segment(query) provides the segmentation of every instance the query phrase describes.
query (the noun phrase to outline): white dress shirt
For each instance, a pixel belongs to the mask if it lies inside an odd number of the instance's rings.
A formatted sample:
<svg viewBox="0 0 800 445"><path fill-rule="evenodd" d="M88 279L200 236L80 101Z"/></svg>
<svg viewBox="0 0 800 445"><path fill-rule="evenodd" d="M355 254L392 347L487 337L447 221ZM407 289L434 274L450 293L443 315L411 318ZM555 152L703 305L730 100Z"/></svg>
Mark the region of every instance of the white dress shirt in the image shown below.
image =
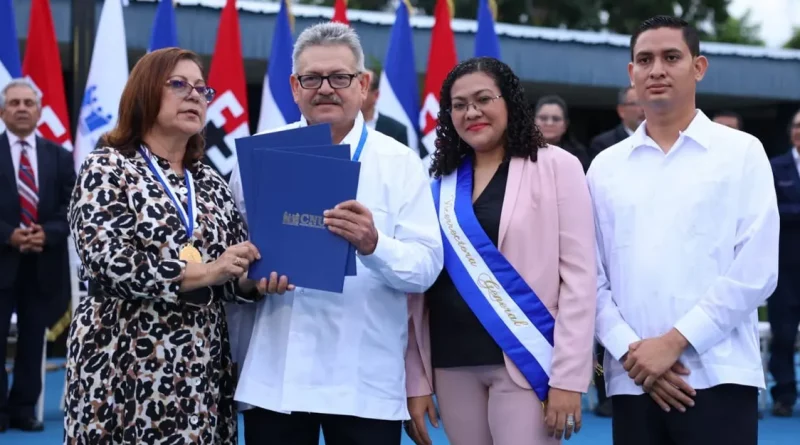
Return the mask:
<svg viewBox="0 0 800 445"><path fill-rule="evenodd" d="M679 359L692 371L685 379L697 390L728 383L765 388L759 345L757 309L772 293L777 283L779 219L771 167L761 143L753 136L712 122L700 111L666 155L645 132L646 123L641 125L633 136L599 153L588 172L596 222L598 257L598 299L596 323L597 337L607 350L604 365L608 395L642 394L642 390L630 379L619 361L633 341L660 336L675 327L690 344Z"/></svg>
<svg viewBox="0 0 800 445"><path fill-rule="evenodd" d="M28 145L25 149L32 169L35 183L38 188L38 165L36 141L36 137L33 133L25 138L21 138L9 131L6 132L11 151L11 157L14 168L15 179L19 182L19 178L20 158L23 147L20 141L24 140Z"/></svg>
<svg viewBox="0 0 800 445"><path fill-rule="evenodd" d="M368 130L368 138L360 157L361 167L357 199L371 211L379 234L376 250L369 256L357 255L357 276L345 278L344 291L340 294L300 288L282 295L269 296L256 305L246 305L257 310L235 397L238 402L280 412L308 412L346 415L385 420L405 420L409 418L406 402L404 361L408 328L407 293L425 291L433 284L443 267L442 241L428 178L417 155L407 147L378 132ZM341 143L350 144L352 156L360 138L364 122L360 112L354 127ZM237 167L232 173L231 186L238 208L244 212L243 193ZM241 342L243 335L232 325L232 336ZM306 125L305 119L282 129ZM247 332L250 327L238 326Z"/></svg>

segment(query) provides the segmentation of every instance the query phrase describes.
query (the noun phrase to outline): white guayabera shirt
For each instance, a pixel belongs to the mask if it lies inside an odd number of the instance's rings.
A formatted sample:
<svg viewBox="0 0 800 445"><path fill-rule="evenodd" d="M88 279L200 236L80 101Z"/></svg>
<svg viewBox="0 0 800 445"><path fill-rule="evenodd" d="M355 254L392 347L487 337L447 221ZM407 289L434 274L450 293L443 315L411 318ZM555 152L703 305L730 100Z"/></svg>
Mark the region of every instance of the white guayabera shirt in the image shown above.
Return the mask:
<svg viewBox="0 0 800 445"><path fill-rule="evenodd" d="M417 154L388 136L368 129L368 137L360 158L361 166L357 200L371 211L379 234L377 248L370 256L357 255L357 276L346 278L342 294L299 288L280 296L269 296L256 305L240 305L230 326L235 358L241 363L245 355L236 395L236 401L278 412L307 412L346 415L385 420L407 420L404 361L408 326L407 293L423 292L431 286L443 268L443 254L440 230L427 174ZM352 155L358 144L364 123L360 112L353 128L341 143L350 145ZM235 168L231 180L231 186L236 204L246 217L239 171ZM307 125L304 119L278 130Z"/></svg>
<svg viewBox="0 0 800 445"><path fill-rule="evenodd" d="M753 136L712 122L700 111L666 155L645 132L646 122L630 137L598 154L587 174L594 207L598 250L598 299L596 323L597 337L607 350L604 365L608 395L642 394L642 389L631 380L619 361L633 341L660 336L675 327L690 343L680 359L692 372L685 378L694 389L703 389L726 383L765 388L758 337L757 309L771 294L777 284L779 217L771 167L761 143Z"/></svg>

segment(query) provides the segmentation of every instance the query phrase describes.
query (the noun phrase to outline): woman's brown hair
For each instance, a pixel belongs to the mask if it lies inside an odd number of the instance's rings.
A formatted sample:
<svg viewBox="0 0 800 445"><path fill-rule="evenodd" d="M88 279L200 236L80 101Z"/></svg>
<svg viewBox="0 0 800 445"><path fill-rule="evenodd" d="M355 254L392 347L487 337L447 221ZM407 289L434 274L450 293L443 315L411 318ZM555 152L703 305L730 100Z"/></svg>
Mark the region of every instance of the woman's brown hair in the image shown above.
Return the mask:
<svg viewBox="0 0 800 445"><path fill-rule="evenodd" d="M203 64L195 52L175 47L153 51L143 56L136 64L130 74L120 100L117 126L113 130L103 136L104 144L118 150L125 156L134 156L144 137L155 125L160 108L162 96L169 76L180 61L187 60L194 62L203 72ZM200 133L189 137L184 158L184 164L187 168L203 157L205 146L204 134Z"/></svg>

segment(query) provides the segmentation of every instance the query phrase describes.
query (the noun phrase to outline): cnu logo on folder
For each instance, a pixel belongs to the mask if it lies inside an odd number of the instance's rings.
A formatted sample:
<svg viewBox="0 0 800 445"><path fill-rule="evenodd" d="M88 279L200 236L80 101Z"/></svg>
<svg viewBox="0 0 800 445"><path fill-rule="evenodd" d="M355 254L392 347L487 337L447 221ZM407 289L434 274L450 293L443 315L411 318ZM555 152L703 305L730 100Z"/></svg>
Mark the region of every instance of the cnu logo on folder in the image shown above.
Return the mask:
<svg viewBox="0 0 800 445"><path fill-rule="evenodd" d="M292 226L305 227L320 229L326 229L324 222L324 218L322 215L318 215L284 212L283 219L283 224Z"/></svg>

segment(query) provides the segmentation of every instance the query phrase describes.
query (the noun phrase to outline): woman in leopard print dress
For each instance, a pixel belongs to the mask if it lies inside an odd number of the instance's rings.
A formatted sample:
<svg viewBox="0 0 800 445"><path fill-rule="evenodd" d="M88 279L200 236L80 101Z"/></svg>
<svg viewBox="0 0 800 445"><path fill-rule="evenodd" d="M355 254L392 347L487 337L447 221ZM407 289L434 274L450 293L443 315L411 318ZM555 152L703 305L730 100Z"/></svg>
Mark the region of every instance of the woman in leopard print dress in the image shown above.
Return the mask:
<svg viewBox="0 0 800 445"><path fill-rule="evenodd" d="M249 263L259 257L255 247L250 244L226 183L216 172L201 163L206 106L215 93L205 85L198 56L175 47L147 54L135 65L121 98L118 126L104 138L108 146L90 153L81 168L69 212L70 224L81 263L81 278L89 281L89 296L79 303L69 331L64 444L236 444L237 422L234 401L235 382L223 302L258 300L268 290L285 291L286 280L255 283L244 277Z"/></svg>

